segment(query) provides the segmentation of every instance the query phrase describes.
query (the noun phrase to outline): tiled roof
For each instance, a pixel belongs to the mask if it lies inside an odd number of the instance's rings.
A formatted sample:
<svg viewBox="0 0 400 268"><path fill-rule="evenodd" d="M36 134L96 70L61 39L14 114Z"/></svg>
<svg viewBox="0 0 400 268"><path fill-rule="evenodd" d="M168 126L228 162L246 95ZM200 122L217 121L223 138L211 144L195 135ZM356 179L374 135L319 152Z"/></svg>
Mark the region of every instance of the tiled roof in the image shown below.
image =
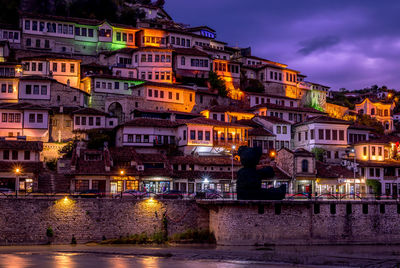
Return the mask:
<svg viewBox="0 0 400 268"><path fill-rule="evenodd" d="M196 117L202 117L202 115L201 114L185 112L169 110L167 111L153 110L137 109L136 109L131 112L132 113L146 113L163 114L169 114L184 115Z"/></svg>
<svg viewBox="0 0 400 268"><path fill-rule="evenodd" d="M20 168L22 174L31 173L39 174L40 172L43 168L43 162L20 162L4 161L0 161L0 172L9 172L13 173L16 168Z"/></svg>
<svg viewBox="0 0 400 268"><path fill-rule="evenodd" d="M331 117L322 115L323 116L316 116L307 118L305 121L295 124L295 126L307 124L317 123L332 124L333 124L351 125L352 123L352 122Z"/></svg>
<svg viewBox="0 0 400 268"><path fill-rule="evenodd" d="M231 156L197 156L187 155L185 156L177 156L169 157L169 160L171 164L183 164L181 163L187 164L208 165L231 165L232 161ZM241 166L240 162L234 160L234 165L237 166Z"/></svg>
<svg viewBox="0 0 400 268"><path fill-rule="evenodd" d="M0 103L0 109L20 110L50 110L50 108L34 104L26 103Z"/></svg>
<svg viewBox="0 0 400 268"><path fill-rule="evenodd" d="M208 109L209 111L214 112L231 112L246 113L251 114L251 112L244 108L240 107L236 105L215 105Z"/></svg>
<svg viewBox="0 0 400 268"><path fill-rule="evenodd" d="M124 123L120 126L124 126L151 127L159 127L172 128L181 125L180 123L166 119L145 118L134 118L134 119Z"/></svg>
<svg viewBox="0 0 400 268"><path fill-rule="evenodd" d="M6 140L0 139L0 149L20 150L40 151L44 150L43 149L43 142L39 141L32 141L12 140Z"/></svg>
<svg viewBox="0 0 400 268"><path fill-rule="evenodd" d="M291 123L278 117L272 116L257 116L257 117L265 120L272 123L277 124L286 124L291 125Z"/></svg>
<svg viewBox="0 0 400 268"><path fill-rule="evenodd" d="M400 161L398 161L386 159L385 161L367 161L357 160L357 164L361 167L399 167L400 169Z"/></svg>
<svg viewBox="0 0 400 268"><path fill-rule="evenodd" d="M277 166L273 166L273 169L275 174L274 179L277 178L279 180L289 180L287 181L291 180L290 176L289 176L278 167Z"/></svg>
<svg viewBox="0 0 400 268"><path fill-rule="evenodd" d="M374 129L375 128L363 125L356 123L352 123L354 124L350 125L348 129L353 129L364 130L368 130L373 131Z"/></svg>
<svg viewBox="0 0 400 268"><path fill-rule="evenodd" d="M297 107L283 106L275 104L269 103L263 103L265 104L260 104L252 107L249 109L254 110L256 110L260 108L265 108L269 109L282 110L292 111L299 112L305 112L323 114L327 114L324 112L322 112L313 108L307 107Z"/></svg>
<svg viewBox="0 0 400 268"><path fill-rule="evenodd" d="M97 78L111 79L116 80L136 81L141 82L145 82L147 81L137 79L135 78L130 78L118 76L111 75L105 74L91 74L86 76L86 77Z"/></svg>
<svg viewBox="0 0 400 268"><path fill-rule="evenodd" d="M74 113L72 114L94 115L99 115L106 116L109 114L102 111L92 108L82 108L78 110L77 110L71 113Z"/></svg>
<svg viewBox="0 0 400 268"><path fill-rule="evenodd" d="M40 56L36 56L24 57L18 59L21 61L39 60L46 60L44 61L60 59L65 60L81 61L81 60L69 57L62 55L38 55Z"/></svg>
<svg viewBox="0 0 400 268"><path fill-rule="evenodd" d="M354 174L353 171L350 170L340 165L327 164L319 161L316 161L316 165L317 175L318 178L335 178L333 179L342 178L353 178Z"/></svg>
<svg viewBox="0 0 400 268"><path fill-rule="evenodd" d="M20 80L39 80L44 81L42 80L49 81L57 81L54 79L46 76L34 75L30 75L28 76L24 76L20 77Z"/></svg>
<svg viewBox="0 0 400 268"><path fill-rule="evenodd" d="M161 83L149 81L145 81L144 83L132 86L129 88L136 88L146 86L151 86L167 88L178 88L188 90L192 90L194 89L187 86L185 86L178 84Z"/></svg>
<svg viewBox="0 0 400 268"><path fill-rule="evenodd" d="M357 144L386 144L400 142L400 137L396 136L392 136L386 135L373 139L371 139L367 141L361 141L354 143Z"/></svg>
<svg viewBox="0 0 400 268"><path fill-rule="evenodd" d="M173 51L180 55L188 55L193 56L207 57L210 56L206 53L202 51L195 48L174 48Z"/></svg>
<svg viewBox="0 0 400 268"><path fill-rule="evenodd" d="M300 156L313 156L315 155L311 152L302 148L300 148L296 149L293 153L295 154L293 155ZM289 148L288 150L290 151Z"/></svg>
<svg viewBox="0 0 400 268"><path fill-rule="evenodd" d="M265 129L261 127L255 127L251 129L250 128L248 135L251 136L275 136L274 134Z"/></svg>
<svg viewBox="0 0 400 268"><path fill-rule="evenodd" d="M258 96L274 98L285 99L296 101L298 101L298 99L285 96L277 95L266 93L250 92L246 92L247 95L254 95Z"/></svg>

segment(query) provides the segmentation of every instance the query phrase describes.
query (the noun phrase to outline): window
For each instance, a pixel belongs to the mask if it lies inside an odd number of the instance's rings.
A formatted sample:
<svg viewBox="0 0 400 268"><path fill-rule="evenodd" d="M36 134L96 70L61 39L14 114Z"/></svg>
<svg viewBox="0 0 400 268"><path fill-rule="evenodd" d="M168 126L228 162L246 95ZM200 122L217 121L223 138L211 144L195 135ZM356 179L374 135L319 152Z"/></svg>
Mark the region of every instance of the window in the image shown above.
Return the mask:
<svg viewBox="0 0 400 268"><path fill-rule="evenodd" d="M121 41L121 34L122 33L118 32L116 34L116 39L117 41Z"/></svg>
<svg viewBox="0 0 400 268"><path fill-rule="evenodd" d="M123 41L126 42L127 42L127 34L125 33L123 33L122 38Z"/></svg>
<svg viewBox="0 0 400 268"><path fill-rule="evenodd" d="M363 148L363 156L367 156L367 148L365 145Z"/></svg>
<svg viewBox="0 0 400 268"><path fill-rule="evenodd" d="M382 147L378 147L378 156L382 156Z"/></svg>
<svg viewBox="0 0 400 268"><path fill-rule="evenodd" d="M79 126L80 124L80 116L76 116L75 119L75 125Z"/></svg>
<svg viewBox="0 0 400 268"><path fill-rule="evenodd" d="M298 141L301 141L301 132L299 132L298 135Z"/></svg>
<svg viewBox="0 0 400 268"><path fill-rule="evenodd" d="M94 35L94 30L92 29L88 29L88 35L89 37L93 37Z"/></svg>
<svg viewBox="0 0 400 268"><path fill-rule="evenodd" d="M40 62L38 64L38 71L41 72L43 71L43 64L44 63Z"/></svg>
<svg viewBox="0 0 400 268"><path fill-rule="evenodd" d="M37 123L43 123L43 114L37 114Z"/></svg>
<svg viewBox="0 0 400 268"><path fill-rule="evenodd" d="M9 152L10 154L9 150L4 150L3 153L3 160L9 160Z"/></svg>
<svg viewBox="0 0 400 268"><path fill-rule="evenodd" d="M203 140L203 131L198 131L198 140Z"/></svg>
<svg viewBox="0 0 400 268"><path fill-rule="evenodd" d="M36 39L36 44L35 42L36 48L40 48L41 41L39 40L41 39Z"/></svg>
<svg viewBox="0 0 400 268"><path fill-rule="evenodd" d="M10 84L8 86L8 93L12 93L13 91L13 86L14 85Z"/></svg>
<svg viewBox="0 0 400 268"><path fill-rule="evenodd" d="M191 130L190 133L190 138L191 140L195 140L196 136L196 134L195 130Z"/></svg>
<svg viewBox="0 0 400 268"><path fill-rule="evenodd" d="M128 40L131 44L133 41L133 34L128 34Z"/></svg>
<svg viewBox="0 0 400 268"><path fill-rule="evenodd" d="M205 131L205 139L206 141L210 141L210 131Z"/></svg>
<svg viewBox="0 0 400 268"><path fill-rule="evenodd" d="M94 122L94 118L93 117L89 117L89 126L93 126Z"/></svg>
<svg viewBox="0 0 400 268"><path fill-rule="evenodd" d="M332 130L332 140L337 140L338 136L337 138L337 130Z"/></svg>
<svg viewBox="0 0 400 268"><path fill-rule="evenodd" d="M376 150L375 146L371 146L373 147L371 148L372 150L372 154L371 152L372 156L374 156L376 155Z"/></svg>
<svg viewBox="0 0 400 268"><path fill-rule="evenodd" d="M24 151L24 160L30 160L30 151Z"/></svg>
<svg viewBox="0 0 400 268"><path fill-rule="evenodd" d="M185 58L183 55L181 58L181 65L185 65Z"/></svg>
<svg viewBox="0 0 400 268"><path fill-rule="evenodd" d="M18 160L18 151L14 150L12 152L12 160Z"/></svg>
<svg viewBox="0 0 400 268"><path fill-rule="evenodd" d="M141 143L141 135L135 135L136 140L134 141L137 143Z"/></svg>
<svg viewBox="0 0 400 268"><path fill-rule="evenodd" d="M187 135L187 131L185 129L183 132L183 140L186 140Z"/></svg>
<svg viewBox="0 0 400 268"><path fill-rule="evenodd" d="M179 100L179 93L176 93L176 100Z"/></svg>
<svg viewBox="0 0 400 268"><path fill-rule="evenodd" d="M308 160L304 159L302 161L302 172L306 172L304 173L308 172Z"/></svg>
<svg viewBox="0 0 400 268"><path fill-rule="evenodd" d="M32 62L31 66L31 68L32 66L31 71L36 71L36 62Z"/></svg>
<svg viewBox="0 0 400 268"><path fill-rule="evenodd" d="M30 20L25 20L25 30L30 30Z"/></svg>
<svg viewBox="0 0 400 268"><path fill-rule="evenodd" d="M74 73L75 71L75 64L71 63L70 66L70 73Z"/></svg>
<svg viewBox="0 0 400 268"><path fill-rule="evenodd" d="M168 99L172 99L172 92L168 92Z"/></svg>
<svg viewBox="0 0 400 268"><path fill-rule="evenodd" d="M374 177L374 168L369 168L369 175L370 177Z"/></svg>
<svg viewBox="0 0 400 268"><path fill-rule="evenodd" d="M319 139L322 140L324 139L324 133L323 129L319 129L318 131L319 135Z"/></svg>
<svg viewBox="0 0 400 268"><path fill-rule="evenodd" d="M150 88L148 91L148 96L151 97L152 97L152 90Z"/></svg>
<svg viewBox="0 0 400 268"><path fill-rule="evenodd" d="M42 85L41 88L41 95L47 95L47 86L46 85Z"/></svg>
<svg viewBox="0 0 400 268"><path fill-rule="evenodd" d="M152 54L148 54L147 58L147 62L152 62Z"/></svg>
<svg viewBox="0 0 400 268"><path fill-rule="evenodd" d="M66 63L61 63L61 72L66 72Z"/></svg>
<svg viewBox="0 0 400 268"><path fill-rule="evenodd" d="M277 126L277 134L281 134L281 126Z"/></svg>
<svg viewBox="0 0 400 268"><path fill-rule="evenodd" d="M380 168L376 168L375 171L375 175L376 177L380 177L380 170L381 172Z"/></svg>
<svg viewBox="0 0 400 268"><path fill-rule="evenodd" d="M344 139L344 130L339 130L339 140L343 141Z"/></svg>
<svg viewBox="0 0 400 268"><path fill-rule="evenodd" d="M85 126L86 124L86 117L82 117L81 120L81 125Z"/></svg>
<svg viewBox="0 0 400 268"><path fill-rule="evenodd" d="M326 129L325 132L325 138L326 140L330 140L331 138L331 130L330 129Z"/></svg>
<svg viewBox="0 0 400 268"><path fill-rule="evenodd" d="M50 41L49 40L45 40L45 46L44 44L45 48L50 48Z"/></svg>
<svg viewBox="0 0 400 268"><path fill-rule="evenodd" d="M33 88L33 94L35 95L39 95L39 85L34 85Z"/></svg>
<svg viewBox="0 0 400 268"><path fill-rule="evenodd" d="M57 72L57 66L58 64L57 63L53 63L52 66L53 72Z"/></svg>
<svg viewBox="0 0 400 268"><path fill-rule="evenodd" d="M115 89L119 89L119 82L115 82L114 85L114 87Z"/></svg>

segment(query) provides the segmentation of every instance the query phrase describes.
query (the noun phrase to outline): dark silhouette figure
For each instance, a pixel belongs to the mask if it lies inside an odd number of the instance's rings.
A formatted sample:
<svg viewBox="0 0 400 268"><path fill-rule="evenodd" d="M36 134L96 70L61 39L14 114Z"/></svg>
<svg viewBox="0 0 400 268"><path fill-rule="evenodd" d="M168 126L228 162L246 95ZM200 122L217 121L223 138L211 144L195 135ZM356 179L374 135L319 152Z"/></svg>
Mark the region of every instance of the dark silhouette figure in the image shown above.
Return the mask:
<svg viewBox="0 0 400 268"><path fill-rule="evenodd" d="M274 175L274 171L272 167L267 167L257 170L256 167L261 157L262 153L261 148L239 147L238 154L240 157L241 162L244 167L239 170L237 176L237 196L238 200L281 200L285 197L286 189L285 184L278 188L273 188L265 189L261 188L262 179L272 178Z"/></svg>

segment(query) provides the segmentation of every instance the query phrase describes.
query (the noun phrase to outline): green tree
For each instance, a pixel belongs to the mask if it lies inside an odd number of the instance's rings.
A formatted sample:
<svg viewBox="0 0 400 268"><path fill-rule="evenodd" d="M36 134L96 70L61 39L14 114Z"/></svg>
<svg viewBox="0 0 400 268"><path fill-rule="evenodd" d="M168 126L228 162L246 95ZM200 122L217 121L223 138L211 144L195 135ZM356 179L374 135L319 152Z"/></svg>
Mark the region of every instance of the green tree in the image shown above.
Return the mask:
<svg viewBox="0 0 400 268"><path fill-rule="evenodd" d="M313 148L311 151L314 155L316 159L316 160L321 161L323 161L325 150L321 148L317 147Z"/></svg>
<svg viewBox="0 0 400 268"><path fill-rule="evenodd" d="M356 121L359 124L371 127L375 130L376 133L380 134L384 134L384 126L378 121L374 118L370 118L372 117L368 115L358 115Z"/></svg>
<svg viewBox="0 0 400 268"><path fill-rule="evenodd" d="M69 141L66 145L59 150L59 153L63 154L65 157L70 158L72 157L72 154L75 147L75 142L73 141Z"/></svg>
<svg viewBox="0 0 400 268"><path fill-rule="evenodd" d="M217 89L218 91L219 96L226 97L228 94L228 92L225 81L214 72L212 71L210 71L208 80L212 89Z"/></svg>

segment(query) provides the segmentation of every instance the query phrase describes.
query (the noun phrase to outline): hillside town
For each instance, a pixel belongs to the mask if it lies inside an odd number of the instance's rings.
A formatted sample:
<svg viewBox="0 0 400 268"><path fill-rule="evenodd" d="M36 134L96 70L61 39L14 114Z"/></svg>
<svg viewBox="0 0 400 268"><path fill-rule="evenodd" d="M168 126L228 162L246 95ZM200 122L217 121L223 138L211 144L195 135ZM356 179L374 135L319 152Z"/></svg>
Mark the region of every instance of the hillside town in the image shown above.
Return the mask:
<svg viewBox="0 0 400 268"><path fill-rule="evenodd" d="M263 188L286 186L288 195L320 196L328 198L340 196L351 199L379 195L396 199L400 190L400 136L396 124L400 119L400 114L395 114L396 101L395 92L379 90L365 94L347 92L346 98L354 98L354 107L341 106L334 101L338 89L332 90L321 81L309 81L307 75L284 64L254 55L252 49L236 47L218 39L218 34L211 26L201 25L190 26L176 21L161 7L156 5L135 4L132 8L138 9L146 15L133 25L123 25L112 21L21 12L19 16L19 25L0 25L0 190L20 193L92 193L121 194L131 191L148 192L158 194L174 191L189 195L209 189L219 192L223 198L233 198L236 191L236 173L241 167L238 151L241 146L258 147L263 153L260 166L273 166L275 177L263 180Z"/></svg>

